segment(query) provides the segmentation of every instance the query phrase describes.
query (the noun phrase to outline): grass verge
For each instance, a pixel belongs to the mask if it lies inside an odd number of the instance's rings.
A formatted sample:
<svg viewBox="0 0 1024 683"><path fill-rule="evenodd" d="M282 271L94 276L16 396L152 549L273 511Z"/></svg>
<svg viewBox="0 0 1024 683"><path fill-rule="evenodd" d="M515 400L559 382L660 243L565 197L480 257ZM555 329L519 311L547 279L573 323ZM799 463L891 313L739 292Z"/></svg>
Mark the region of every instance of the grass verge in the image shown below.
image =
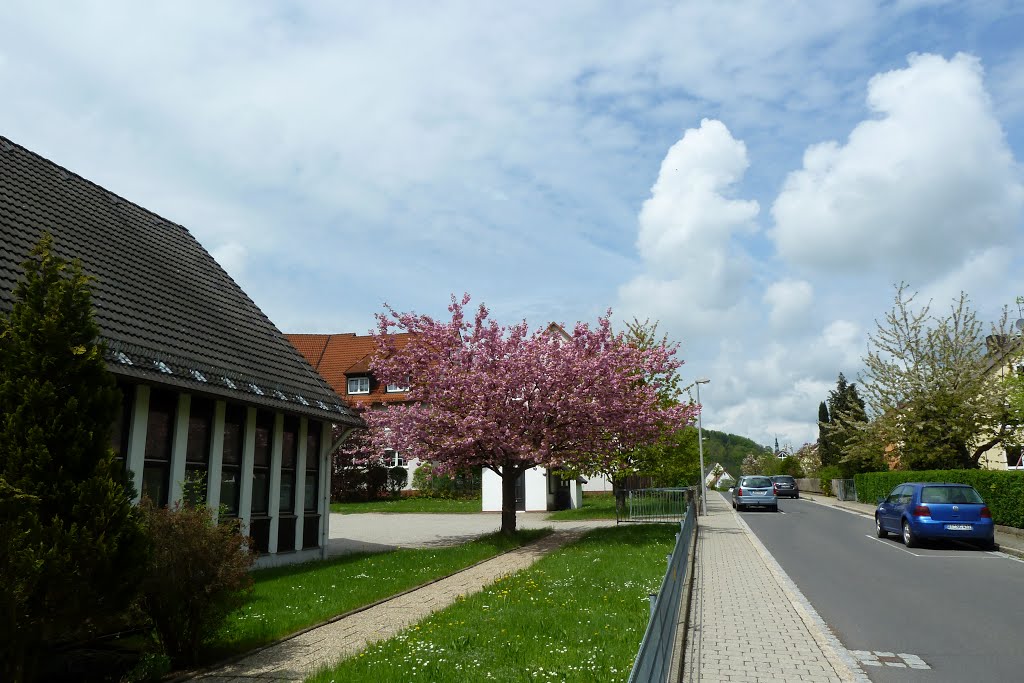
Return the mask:
<svg viewBox="0 0 1024 683"><path fill-rule="evenodd" d="M596 529L571 546L547 556L528 569L504 579L413 626L395 638L372 645L362 653L308 679L316 683L351 681L461 683L468 681L552 681L607 682L627 680L650 614L647 594L658 590L665 571L665 556L674 548L676 525L633 525L626 527Z"/></svg>
<svg viewBox="0 0 1024 683"><path fill-rule="evenodd" d="M616 519L614 494L608 493L585 493L583 496L582 507L575 509L556 511L547 516L546 520L577 520L600 519Z"/></svg>
<svg viewBox="0 0 1024 683"><path fill-rule="evenodd" d="M205 661L215 661L256 648L336 616L442 577L504 552L526 544L551 533L551 529L519 530L514 537L508 537L495 533L459 546L431 549L407 549L375 554L352 554L326 561L254 571L255 586L252 599L245 607L231 615L228 622L207 645Z"/></svg>
<svg viewBox="0 0 1024 683"><path fill-rule="evenodd" d="M330 512L348 514L371 513L478 513L482 511L481 498L461 499L443 499L420 497L403 497L388 500L348 503L331 503Z"/></svg>

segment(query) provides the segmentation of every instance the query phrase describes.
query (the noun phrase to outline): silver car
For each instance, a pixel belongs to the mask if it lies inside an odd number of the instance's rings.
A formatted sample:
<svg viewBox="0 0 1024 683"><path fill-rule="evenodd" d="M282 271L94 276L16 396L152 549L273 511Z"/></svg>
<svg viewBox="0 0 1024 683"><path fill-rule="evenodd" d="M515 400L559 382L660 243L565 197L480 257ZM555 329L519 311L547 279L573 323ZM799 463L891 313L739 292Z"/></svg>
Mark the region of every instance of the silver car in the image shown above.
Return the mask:
<svg viewBox="0 0 1024 683"><path fill-rule="evenodd" d="M749 475L740 478L733 490L732 497L732 505L734 509L740 510L752 507L765 507L773 511L778 511L778 505L772 480L769 476Z"/></svg>

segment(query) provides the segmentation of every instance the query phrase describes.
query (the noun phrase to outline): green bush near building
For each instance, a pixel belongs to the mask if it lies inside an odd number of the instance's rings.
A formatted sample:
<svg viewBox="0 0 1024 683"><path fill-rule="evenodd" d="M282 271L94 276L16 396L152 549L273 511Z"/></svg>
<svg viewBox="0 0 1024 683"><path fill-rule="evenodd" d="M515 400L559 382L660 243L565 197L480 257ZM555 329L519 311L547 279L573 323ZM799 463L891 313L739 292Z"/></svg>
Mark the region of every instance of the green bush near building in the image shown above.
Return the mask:
<svg viewBox="0 0 1024 683"><path fill-rule="evenodd" d="M981 495L990 509L995 524L1019 528L1024 528L1024 472L1018 471L983 470L927 470L923 471L896 471L855 474L855 485L859 502L874 504L881 498L887 496L895 486L907 482L948 482L972 485Z"/></svg>

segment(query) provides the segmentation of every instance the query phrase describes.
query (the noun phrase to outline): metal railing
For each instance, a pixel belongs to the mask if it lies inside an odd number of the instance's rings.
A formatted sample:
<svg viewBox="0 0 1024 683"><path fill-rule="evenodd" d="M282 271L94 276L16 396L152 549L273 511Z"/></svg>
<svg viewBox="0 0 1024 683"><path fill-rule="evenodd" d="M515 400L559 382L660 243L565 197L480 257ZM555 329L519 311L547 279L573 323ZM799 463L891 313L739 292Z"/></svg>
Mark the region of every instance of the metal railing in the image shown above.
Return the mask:
<svg viewBox="0 0 1024 683"><path fill-rule="evenodd" d="M683 595L696 526L696 507L691 497L686 507L685 517L680 524L680 531L677 535L675 548L668 558L668 567L659 592L652 596L651 615L632 670L629 679L629 683L665 683L671 669L673 650L675 646L680 604Z"/></svg>
<svg viewBox="0 0 1024 683"><path fill-rule="evenodd" d="M632 522L643 523L673 523L683 521L687 513L688 505L695 500L695 488L661 488L623 491L616 499L616 523Z"/></svg>
<svg viewBox="0 0 1024 683"><path fill-rule="evenodd" d="M841 501L856 501L857 497L855 487L855 481L852 479L832 479L831 482L833 492L837 499Z"/></svg>

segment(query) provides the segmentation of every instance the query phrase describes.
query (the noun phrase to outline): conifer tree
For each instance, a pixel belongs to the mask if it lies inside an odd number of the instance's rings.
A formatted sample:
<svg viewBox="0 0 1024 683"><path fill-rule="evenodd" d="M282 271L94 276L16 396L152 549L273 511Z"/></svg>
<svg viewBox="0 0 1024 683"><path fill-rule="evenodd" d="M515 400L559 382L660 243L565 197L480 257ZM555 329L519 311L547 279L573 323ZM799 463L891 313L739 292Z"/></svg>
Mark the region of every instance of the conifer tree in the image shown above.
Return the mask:
<svg viewBox="0 0 1024 683"><path fill-rule="evenodd" d="M46 234L23 264L24 275L14 290L14 306L9 315L0 315L0 504L4 521L0 533L5 546L0 556L0 577L3 581L0 620L0 681L32 680L39 655L63 639L79 634L98 618L118 612L132 597L145 545L127 478L110 449L110 432L120 400L113 375L106 369L87 278L76 261L71 263L52 252L52 238Z"/></svg>

